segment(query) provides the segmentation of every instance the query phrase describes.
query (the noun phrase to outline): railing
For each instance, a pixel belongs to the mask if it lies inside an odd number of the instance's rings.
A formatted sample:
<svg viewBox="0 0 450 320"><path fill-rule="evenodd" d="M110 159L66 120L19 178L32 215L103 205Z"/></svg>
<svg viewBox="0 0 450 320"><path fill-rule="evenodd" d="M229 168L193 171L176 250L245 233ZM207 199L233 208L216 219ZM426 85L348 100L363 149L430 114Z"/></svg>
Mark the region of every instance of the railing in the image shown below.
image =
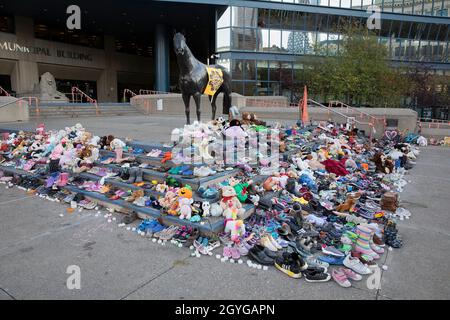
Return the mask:
<svg viewBox="0 0 450 320"><path fill-rule="evenodd" d="M328 114L333 113L340 116L344 118L348 121L358 125L366 125L370 127L371 128L369 136L371 140L374 131L374 124L370 122L362 122L358 120L353 117L349 117L349 116L345 114L335 110L334 108L327 106L324 105L311 99L308 99L308 103L310 103L314 105L322 108L328 111Z"/></svg>
<svg viewBox="0 0 450 320"><path fill-rule="evenodd" d="M11 94L6 90L2 87L0 85L0 95L9 96L11 96Z"/></svg>
<svg viewBox="0 0 450 320"><path fill-rule="evenodd" d="M419 118L420 125L423 129L423 127L438 129L446 129L450 128L450 121L446 120L437 119L425 118Z"/></svg>
<svg viewBox="0 0 450 320"><path fill-rule="evenodd" d="M136 92L135 94L132 90L128 89L124 89L123 94L123 102L127 101L126 100L127 93L132 97L136 96Z"/></svg>
<svg viewBox="0 0 450 320"><path fill-rule="evenodd" d="M348 105L340 101L329 101L329 107L333 107L333 105L340 106L341 109L345 108L347 113L351 110L357 113L359 113L359 115L362 121L363 120L365 116L371 120L368 122L372 122L375 126L376 123L381 122L385 125L386 125L386 121L385 117L376 117L366 112L362 111L357 108Z"/></svg>
<svg viewBox="0 0 450 320"><path fill-rule="evenodd" d="M144 89L140 89L139 91L139 95L149 95L166 94L171 94L171 92L167 92L151 90Z"/></svg>
<svg viewBox="0 0 450 320"><path fill-rule="evenodd" d="M97 100L92 98L77 87L72 87L72 101L74 101L74 97L76 94L80 94L82 98L84 97L88 102L94 104L94 105L96 109L96 115L100 115L100 111L98 107Z"/></svg>

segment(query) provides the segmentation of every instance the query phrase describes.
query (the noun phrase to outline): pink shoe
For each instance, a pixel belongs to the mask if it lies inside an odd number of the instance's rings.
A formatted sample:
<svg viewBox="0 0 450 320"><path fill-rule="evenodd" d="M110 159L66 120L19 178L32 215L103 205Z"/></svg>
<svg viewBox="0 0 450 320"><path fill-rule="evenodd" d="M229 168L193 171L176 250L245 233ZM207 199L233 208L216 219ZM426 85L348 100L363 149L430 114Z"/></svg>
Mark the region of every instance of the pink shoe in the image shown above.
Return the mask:
<svg viewBox="0 0 450 320"><path fill-rule="evenodd" d="M341 286L346 288L351 287L351 284L342 268L337 268L339 269L334 269L331 271L331 275L334 280Z"/></svg>
<svg viewBox="0 0 450 320"><path fill-rule="evenodd" d="M231 258L232 256L231 248L227 246L225 246L223 250L223 256L226 257Z"/></svg>
<svg viewBox="0 0 450 320"><path fill-rule="evenodd" d="M236 260L240 259L241 256L239 250L235 247L233 247L229 250L231 250L231 255L234 260Z"/></svg>
<svg viewBox="0 0 450 320"><path fill-rule="evenodd" d="M355 281L359 281L362 280L362 276L356 273L350 269L346 268L340 268L348 278Z"/></svg>

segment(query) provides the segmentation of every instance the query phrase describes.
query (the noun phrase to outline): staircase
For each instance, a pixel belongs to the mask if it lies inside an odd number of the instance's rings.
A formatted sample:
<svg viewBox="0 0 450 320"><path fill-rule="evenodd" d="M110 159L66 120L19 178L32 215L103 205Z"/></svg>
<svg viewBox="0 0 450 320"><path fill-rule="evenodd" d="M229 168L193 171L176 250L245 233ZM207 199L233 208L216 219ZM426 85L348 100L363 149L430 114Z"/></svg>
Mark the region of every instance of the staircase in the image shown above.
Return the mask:
<svg viewBox="0 0 450 320"><path fill-rule="evenodd" d="M48 103L48 104L39 104L39 118L69 118L92 117L98 116L102 117L117 116L131 116L142 115L142 113L136 108L129 103L98 103L98 111L94 103ZM33 105L29 108L30 118L34 119L38 118L36 107Z"/></svg>

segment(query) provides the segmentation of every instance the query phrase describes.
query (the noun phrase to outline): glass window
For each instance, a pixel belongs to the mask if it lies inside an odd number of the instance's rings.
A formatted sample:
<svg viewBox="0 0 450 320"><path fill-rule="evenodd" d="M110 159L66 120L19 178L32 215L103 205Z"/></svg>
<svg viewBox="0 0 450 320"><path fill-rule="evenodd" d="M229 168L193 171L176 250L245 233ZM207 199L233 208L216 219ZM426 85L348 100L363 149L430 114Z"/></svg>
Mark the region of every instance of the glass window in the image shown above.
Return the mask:
<svg viewBox="0 0 450 320"><path fill-rule="evenodd" d="M12 16L0 16L0 30L1 32L10 33L14 33L15 31L14 17Z"/></svg>
<svg viewBox="0 0 450 320"><path fill-rule="evenodd" d="M244 77L244 73L243 60L239 60L237 59L232 61L232 71L231 69L232 79L235 80L242 80Z"/></svg>
<svg viewBox="0 0 450 320"><path fill-rule="evenodd" d="M270 51L281 51L281 46L282 48L281 41L281 30L275 30L271 29L270 32L270 39L269 37L270 43Z"/></svg>
<svg viewBox="0 0 450 320"><path fill-rule="evenodd" d="M230 49L230 42L231 44L230 33L231 33L230 28L226 28L224 29L218 29L217 32L217 51L226 51Z"/></svg>
<svg viewBox="0 0 450 320"><path fill-rule="evenodd" d="M256 80L255 60L243 60L244 75L244 79L247 80Z"/></svg>
<svg viewBox="0 0 450 320"><path fill-rule="evenodd" d="M257 80L260 81L267 81L268 79L268 61L264 60L258 60L257 62L256 60L257 76Z"/></svg>
<svg viewBox="0 0 450 320"><path fill-rule="evenodd" d="M257 27L258 22L257 9L241 7L232 7L232 26L241 27Z"/></svg>
<svg viewBox="0 0 450 320"><path fill-rule="evenodd" d="M231 18L231 7L228 7L225 11L218 19L217 24L217 28L221 28L228 27L230 26Z"/></svg>

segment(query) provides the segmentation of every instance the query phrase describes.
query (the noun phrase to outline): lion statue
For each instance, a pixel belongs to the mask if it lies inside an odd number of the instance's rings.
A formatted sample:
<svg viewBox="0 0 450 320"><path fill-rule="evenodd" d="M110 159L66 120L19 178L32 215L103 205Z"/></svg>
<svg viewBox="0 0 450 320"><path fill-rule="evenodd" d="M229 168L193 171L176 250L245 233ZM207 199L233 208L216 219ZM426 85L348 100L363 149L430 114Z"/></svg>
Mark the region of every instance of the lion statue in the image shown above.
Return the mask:
<svg viewBox="0 0 450 320"><path fill-rule="evenodd" d="M65 102L69 102L69 99L62 93L58 91L57 92L56 84L54 76L51 73L47 72L41 75L41 79L39 85L40 93L40 97L41 101L49 101L54 102L58 101Z"/></svg>

